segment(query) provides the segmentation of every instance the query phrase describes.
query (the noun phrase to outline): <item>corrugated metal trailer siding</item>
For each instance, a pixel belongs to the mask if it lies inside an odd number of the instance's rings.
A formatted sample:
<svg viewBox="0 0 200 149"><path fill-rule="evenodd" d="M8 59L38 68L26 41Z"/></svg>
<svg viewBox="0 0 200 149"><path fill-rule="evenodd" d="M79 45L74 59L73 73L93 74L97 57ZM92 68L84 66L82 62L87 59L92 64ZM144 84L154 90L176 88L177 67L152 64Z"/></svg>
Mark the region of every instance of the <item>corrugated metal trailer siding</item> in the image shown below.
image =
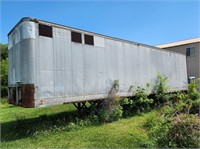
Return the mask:
<svg viewBox="0 0 200 149"><path fill-rule="evenodd" d="M185 54L186 56L186 49L188 48L195 47L195 56L187 56L187 69L188 77L191 76L196 76L194 77L199 78L200 76L200 50L199 52L200 47L200 43L198 42L196 43L194 43L183 45L173 47L165 48L165 49L169 50L174 51Z"/></svg>
<svg viewBox="0 0 200 149"><path fill-rule="evenodd" d="M169 85L171 89L185 89L187 77L185 66L185 56L175 53L168 52L141 45L131 44L126 42L118 41L94 35L94 38L101 40L101 45L89 45L71 42L71 31L64 29L53 27L53 38L42 37L40 36L36 39L40 47L36 49L37 56L39 60L37 68L39 68L39 74L37 82L39 82L34 85L38 86L38 90L36 93L36 105L40 103L40 99L44 99L44 104L57 104L65 102L83 100L97 99L106 97L112 86L114 80L119 80L119 91L118 95L122 96L126 96L130 94L130 88L131 84L138 86L145 86L145 84L149 82L154 86L157 73L159 72L169 77Z"/></svg>
<svg viewBox="0 0 200 149"><path fill-rule="evenodd" d="M71 102L106 98L113 84L114 80L119 80L119 91L116 95L123 96L131 96L130 87L133 83L136 86L144 86L150 82L153 90L156 79L156 76L158 72L168 77L168 84L170 89L175 90L185 90L187 82L186 61L185 55L177 53L160 50L157 48L140 44L133 43L123 40L75 29L67 27L61 27L57 25L42 21L30 22L28 30L31 34L29 38L23 39L18 43L12 45L12 48L9 48L9 86L15 87L18 79L23 84L34 84L34 92L35 106L51 105L56 104L61 104L65 102ZM49 37L39 36L38 23L45 24L53 27L53 38ZM76 43L71 41L71 29L82 33L83 43ZM94 38L94 45L90 45L84 44L84 34L92 35ZM15 34L11 34L16 30L12 30L10 37L14 38ZM12 71L14 67L17 71ZM17 55L18 51L22 52ZM15 76L14 81L12 76Z"/></svg>

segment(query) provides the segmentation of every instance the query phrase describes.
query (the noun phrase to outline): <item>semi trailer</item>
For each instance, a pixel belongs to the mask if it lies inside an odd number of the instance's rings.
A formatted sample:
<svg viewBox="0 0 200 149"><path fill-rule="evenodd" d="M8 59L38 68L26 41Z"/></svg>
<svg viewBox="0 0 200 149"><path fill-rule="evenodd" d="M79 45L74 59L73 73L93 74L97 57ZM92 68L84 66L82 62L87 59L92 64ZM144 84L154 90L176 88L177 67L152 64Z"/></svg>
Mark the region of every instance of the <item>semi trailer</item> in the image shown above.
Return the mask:
<svg viewBox="0 0 200 149"><path fill-rule="evenodd" d="M16 104L25 107L38 107L59 104L81 102L95 100L106 99L113 85L113 82L118 82L119 87L116 96L132 96L130 88L133 83L135 87L143 86L147 83L151 84L149 91L153 91L155 87L157 72L168 78L168 89L174 91L187 90L187 79L186 56L182 54L171 51L162 50L156 47L112 37L87 31L41 20L27 17L21 19L8 34L8 55L9 65L8 76L9 98L10 103Z"/></svg>

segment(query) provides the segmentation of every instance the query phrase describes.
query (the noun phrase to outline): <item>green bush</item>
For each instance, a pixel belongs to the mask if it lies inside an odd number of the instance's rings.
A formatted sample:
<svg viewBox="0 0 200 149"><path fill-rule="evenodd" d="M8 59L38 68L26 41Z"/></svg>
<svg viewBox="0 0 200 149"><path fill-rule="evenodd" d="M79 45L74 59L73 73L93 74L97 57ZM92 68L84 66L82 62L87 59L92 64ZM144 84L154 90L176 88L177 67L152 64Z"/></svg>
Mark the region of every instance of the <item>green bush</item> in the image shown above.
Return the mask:
<svg viewBox="0 0 200 149"><path fill-rule="evenodd" d="M189 84L188 87L188 92L187 99L188 97L188 102L191 103L191 107L187 110L191 113L195 113L193 114L199 113L200 97L200 92L198 91L199 87L199 84L198 84L200 80L200 78L199 78L197 79L196 79Z"/></svg>
<svg viewBox="0 0 200 149"><path fill-rule="evenodd" d="M198 83L199 79L197 79L195 80L189 84L188 85L188 91L187 93L181 92L177 93L176 97L179 99L175 106L175 112L178 113L196 114L199 113L200 96L200 93L198 91Z"/></svg>
<svg viewBox="0 0 200 149"><path fill-rule="evenodd" d="M123 117L131 116L135 113L134 109L135 110L134 108L133 99L129 98L125 98L120 101L121 102L120 105L122 106L123 112Z"/></svg>
<svg viewBox="0 0 200 149"><path fill-rule="evenodd" d="M112 121L116 121L120 119L122 117L123 111L122 107L118 104L119 105L116 105L112 112L110 116L110 120Z"/></svg>
<svg viewBox="0 0 200 149"><path fill-rule="evenodd" d="M155 126L159 123L159 124L164 122L162 121L164 120L163 117L159 116L161 115L155 114L153 114L149 116L146 120L143 126L149 130Z"/></svg>
<svg viewBox="0 0 200 149"><path fill-rule="evenodd" d="M162 76L159 72L157 75L157 78L155 86L156 88L155 89L155 93L158 94L162 94L167 93L167 77Z"/></svg>
<svg viewBox="0 0 200 149"><path fill-rule="evenodd" d="M113 85L109 93L108 97L101 102L100 106L97 107L95 111L96 111L95 116L96 114L99 118L99 121L102 122L111 122L117 120L122 117L122 112L123 114L122 108L119 101L120 100L119 97L116 96L117 91L118 93L119 85L119 80L114 80Z"/></svg>
<svg viewBox="0 0 200 149"><path fill-rule="evenodd" d="M149 135L153 137L158 147L167 148L198 148L200 144L199 145L200 135L199 137L200 131L200 120L198 116L197 117L199 102L200 104L199 99L200 96L198 90L198 79L189 84L188 87L188 92L186 93L182 92L167 94L163 92L158 95L161 95L158 102L163 101L163 100L168 94L170 100L169 104L166 105L168 106L163 107L163 111L161 112L159 116L154 115L154 116L148 118L145 124L144 125L145 128L149 130Z"/></svg>
<svg viewBox="0 0 200 149"><path fill-rule="evenodd" d="M166 112L166 115L153 115L147 119L147 120L144 125L144 126L149 132L149 136L153 137L154 141L156 142L158 147L167 148L195 148L199 147L199 143L200 135L199 137L200 131L200 120L197 116L189 114L179 114L175 116L174 117L170 116Z"/></svg>
<svg viewBox="0 0 200 149"><path fill-rule="evenodd" d="M200 98L200 93L198 91L199 86L198 82L200 81L200 78L194 80L189 84L188 85L188 96L191 100L195 101L193 100L196 100Z"/></svg>
<svg viewBox="0 0 200 149"><path fill-rule="evenodd" d="M156 114L153 114L149 117L147 119L143 126L149 131L149 134L152 138L153 136L154 141L158 143L156 144L160 144L163 140L162 140L166 134L169 129L169 127L170 127L168 123L170 118L165 115L167 113L171 110L169 107L168 107L164 108L164 110L160 115Z"/></svg>
<svg viewBox="0 0 200 149"><path fill-rule="evenodd" d="M150 85L148 82L146 85L146 89L141 87L139 87L135 90L137 91L133 91L133 97L131 98L125 98L120 101L122 103L120 103L123 108L123 116L125 117L133 115L137 113L141 113L140 112L149 110L151 105L152 105L153 101L153 99L149 98L148 87L149 89Z"/></svg>
<svg viewBox="0 0 200 149"><path fill-rule="evenodd" d="M89 121L90 119L91 124L97 125L100 124L100 121L98 116L94 114L90 114L88 117Z"/></svg>
<svg viewBox="0 0 200 149"><path fill-rule="evenodd" d="M1 86L1 97L3 98L7 98L8 96L8 87L6 86Z"/></svg>
<svg viewBox="0 0 200 149"><path fill-rule="evenodd" d="M82 119L76 118L76 120L75 124L77 124L79 126L83 127L84 126L88 126L92 125L92 123L90 119L91 118Z"/></svg>
<svg viewBox="0 0 200 149"><path fill-rule="evenodd" d="M199 133L200 135L200 120L197 116L189 114L180 114L173 118L173 119L170 123L171 127L167 133L166 136L166 142L168 147L189 148L198 148L200 144L199 145L200 138Z"/></svg>
<svg viewBox="0 0 200 149"><path fill-rule="evenodd" d="M167 77L162 76L159 72L157 75L157 77L155 86L154 95L155 93L155 98L154 100L155 104L160 105L158 106L165 104L167 102L168 102L169 97L168 99L167 89L168 91L167 82Z"/></svg>
<svg viewBox="0 0 200 149"><path fill-rule="evenodd" d="M150 104L154 103L153 102L153 99L149 99L148 95L149 96L150 95L146 92L148 91L143 88L139 87L138 88L136 91L134 98L133 103L139 111L143 111L151 109L150 108Z"/></svg>
<svg viewBox="0 0 200 149"><path fill-rule="evenodd" d="M103 102L99 110L98 111L97 115L98 115L100 123L101 122L110 122L115 121L121 118L122 116L123 111L121 105L119 103L119 99L117 98L110 98L103 100Z"/></svg>
<svg viewBox="0 0 200 149"><path fill-rule="evenodd" d="M5 104L8 103L8 98L0 98L0 102L1 104Z"/></svg>

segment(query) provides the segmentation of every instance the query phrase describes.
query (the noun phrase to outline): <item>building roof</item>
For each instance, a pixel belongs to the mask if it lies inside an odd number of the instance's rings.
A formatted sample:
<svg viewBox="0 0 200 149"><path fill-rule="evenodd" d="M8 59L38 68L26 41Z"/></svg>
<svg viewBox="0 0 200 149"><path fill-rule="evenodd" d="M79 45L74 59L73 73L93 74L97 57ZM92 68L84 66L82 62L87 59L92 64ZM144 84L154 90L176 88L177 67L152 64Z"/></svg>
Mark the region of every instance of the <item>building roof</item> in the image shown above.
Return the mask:
<svg viewBox="0 0 200 149"><path fill-rule="evenodd" d="M155 47L162 48L166 48L178 46L183 45L189 44L193 43L200 42L200 38L193 38L191 39L185 40L174 42L169 43L165 44L158 45Z"/></svg>

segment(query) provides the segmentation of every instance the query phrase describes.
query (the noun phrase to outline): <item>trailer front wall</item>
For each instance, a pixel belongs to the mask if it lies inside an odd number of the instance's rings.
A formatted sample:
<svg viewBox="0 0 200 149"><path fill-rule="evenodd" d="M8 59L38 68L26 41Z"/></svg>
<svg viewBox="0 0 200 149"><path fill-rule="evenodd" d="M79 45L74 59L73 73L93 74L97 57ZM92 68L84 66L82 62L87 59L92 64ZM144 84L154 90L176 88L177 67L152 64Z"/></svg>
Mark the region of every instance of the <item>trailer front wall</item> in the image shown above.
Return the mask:
<svg viewBox="0 0 200 149"><path fill-rule="evenodd" d="M26 107L31 107L35 106L34 95L35 72L35 44L36 46L35 39L36 39L35 32L35 23L27 21L24 21L15 28L9 36L8 51L8 76L9 98L9 102L12 103L16 103L20 100L21 103Z"/></svg>

